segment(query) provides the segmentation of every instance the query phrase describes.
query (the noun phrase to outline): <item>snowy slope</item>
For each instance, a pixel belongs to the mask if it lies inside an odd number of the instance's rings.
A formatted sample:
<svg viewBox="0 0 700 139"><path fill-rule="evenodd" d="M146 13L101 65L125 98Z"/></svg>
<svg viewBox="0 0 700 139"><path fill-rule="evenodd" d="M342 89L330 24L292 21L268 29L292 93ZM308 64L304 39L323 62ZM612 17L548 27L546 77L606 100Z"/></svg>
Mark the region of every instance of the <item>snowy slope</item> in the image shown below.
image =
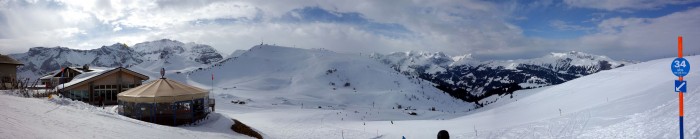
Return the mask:
<svg viewBox="0 0 700 139"><path fill-rule="evenodd" d="M63 99L56 99L48 100L45 98L40 99L32 98L23 98L7 95L5 90L0 95L0 122L3 126L0 130L0 135L3 138L72 138L76 139L87 138L168 138L176 139L181 138L250 138L250 137L232 132L229 128L233 122L227 117L217 113L212 114L208 120L199 125L180 127L172 127L153 124L133 119L116 114L112 109L103 109L80 102Z"/></svg>
<svg viewBox="0 0 700 139"><path fill-rule="evenodd" d="M508 95L487 97L484 101L501 100L481 108L467 112L443 113L430 117L405 118L404 115L392 115L392 109L382 109L364 110L355 108L339 109L331 109L301 108L297 106L253 105L230 104L224 100L243 100L248 92L241 90L215 90L223 94L218 96L220 111L226 115L246 121L272 137L285 138L399 138L434 138L439 130L448 130L452 138L677 138L677 93L672 92L673 80L676 79L669 71L668 65L672 59L668 58L640 63L605 71L575 79L562 84L539 88L515 91L512 100ZM696 88L700 83L691 81L698 80L700 73L696 70L684 79L689 80L689 91L686 95L686 120L686 138L700 138L700 118L694 115L700 114L700 108L694 106L700 105L700 89ZM699 65L700 56L687 57L692 65ZM252 99L254 103L268 103L281 101ZM257 92L268 98L267 92ZM383 117L362 119L362 117Z"/></svg>
<svg viewBox="0 0 700 139"><path fill-rule="evenodd" d="M416 109L426 110L433 107L440 110L454 110L461 111L472 109L473 105L453 98L443 92L436 89L429 83L419 79L405 76L372 59L352 54L343 54L321 49L304 49L265 45L258 45L237 57L214 67L181 75L185 76L189 75L188 82L199 85L205 88L211 88L211 73L215 75L214 85L216 88L215 92L233 95L244 100L249 98L256 102L270 102L298 106L304 105L310 107L316 107L320 106L327 109L364 108L380 108L387 109L396 108L400 104L404 108L409 107ZM258 105L271 105L268 103L262 103Z"/></svg>
<svg viewBox="0 0 700 139"><path fill-rule="evenodd" d="M601 72L572 80L563 84L540 88L516 91L512 100L506 96L491 96L488 100L499 99L503 100L466 114L456 113L463 116L454 119L436 120L432 118L424 118L417 120L390 121L390 119L403 119L399 116L386 114L385 111L378 110L386 119L367 120L353 119L339 120L344 114L354 114L352 110L327 110L275 107L236 105L222 105L228 115L248 121L252 121L251 125L256 125L264 132L275 137L286 138L376 138L400 138L404 135L408 138L434 138L438 130L447 129L453 138L675 138L677 134L677 95L672 90L674 76L669 73L668 65L671 59L660 59ZM697 138L700 133L699 119L691 115L697 115L700 109L692 106L700 105L700 96L693 94L700 93L700 89L689 88L689 92L686 96L686 137ZM699 64L700 56L687 57L693 66ZM697 80L700 73L696 71L687 76L686 80ZM242 91L220 90L239 95ZM688 86L696 86L700 84L691 82ZM562 114L558 114L561 108Z"/></svg>
<svg viewBox="0 0 700 139"><path fill-rule="evenodd" d="M388 129L387 138L398 138L404 135L411 138L433 138L440 129L447 129L453 137L460 138L608 138L678 138L678 108L677 93L673 92L673 80L677 78L670 73L669 65L673 58L667 58L631 65L616 69L601 72L573 80L559 85L531 90L522 90L515 94L527 94L523 96L517 96L509 101L501 101L499 105L490 105L476 111L472 114L457 118L443 121L404 121L400 130L382 122L371 123L378 125L371 128ZM696 70L684 78L689 81L689 91L686 95L685 108L686 117L685 122L686 136L690 138L698 138L700 134L700 120L697 116L700 112L700 94L699 82L691 82L699 79L700 73ZM700 64L700 56L687 57L693 66ZM426 130L432 132L413 132ZM563 115L558 114L560 108Z"/></svg>
<svg viewBox="0 0 700 139"><path fill-rule="evenodd" d="M245 50L235 50L235 51L231 53L231 54L226 57L226 58L230 58L237 57L241 55L247 51Z"/></svg>

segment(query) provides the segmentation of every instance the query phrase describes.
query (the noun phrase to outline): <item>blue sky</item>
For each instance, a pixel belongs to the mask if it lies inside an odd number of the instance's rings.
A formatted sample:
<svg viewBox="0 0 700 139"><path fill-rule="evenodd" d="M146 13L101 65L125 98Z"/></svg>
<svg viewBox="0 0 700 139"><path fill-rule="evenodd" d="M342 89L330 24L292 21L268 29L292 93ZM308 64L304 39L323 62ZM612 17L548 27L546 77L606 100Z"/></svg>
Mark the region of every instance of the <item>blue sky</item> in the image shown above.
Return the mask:
<svg viewBox="0 0 700 139"><path fill-rule="evenodd" d="M80 1L7 0L0 3L0 53L4 54L25 52L32 47L50 47L59 46L80 49L92 49L116 43L124 43L128 45L165 38L211 45L226 54L238 49L247 49L263 41L272 44L305 48L324 48L340 52L355 53L385 53L414 50L435 52L440 51L454 56L470 54L478 59L510 59L539 57L552 52L579 51L608 56L616 59L647 60L674 56L674 51L669 50L667 46L675 46L677 35L683 35L688 46L700 43L700 2L696 0L542 0L534 1L500 0L493 1L467 0L452 1L432 0L402 1L398 0L380 1L366 0L344 1L328 1L306 0L293 1L221 0L148 0L142 1L120 0ZM686 53L691 55L700 52L700 47L686 47Z"/></svg>

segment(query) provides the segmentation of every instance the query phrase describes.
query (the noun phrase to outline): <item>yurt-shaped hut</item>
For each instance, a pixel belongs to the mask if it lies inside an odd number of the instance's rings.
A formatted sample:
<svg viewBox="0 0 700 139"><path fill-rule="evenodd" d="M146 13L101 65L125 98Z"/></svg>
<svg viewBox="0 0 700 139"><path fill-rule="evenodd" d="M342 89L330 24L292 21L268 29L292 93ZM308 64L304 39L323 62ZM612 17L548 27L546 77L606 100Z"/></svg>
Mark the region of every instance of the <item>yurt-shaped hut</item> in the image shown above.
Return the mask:
<svg viewBox="0 0 700 139"><path fill-rule="evenodd" d="M164 78L159 79L151 82L118 94L118 114L140 120L163 125L179 125L193 123L206 117L211 111L209 108L209 101L214 101L209 99L209 91Z"/></svg>

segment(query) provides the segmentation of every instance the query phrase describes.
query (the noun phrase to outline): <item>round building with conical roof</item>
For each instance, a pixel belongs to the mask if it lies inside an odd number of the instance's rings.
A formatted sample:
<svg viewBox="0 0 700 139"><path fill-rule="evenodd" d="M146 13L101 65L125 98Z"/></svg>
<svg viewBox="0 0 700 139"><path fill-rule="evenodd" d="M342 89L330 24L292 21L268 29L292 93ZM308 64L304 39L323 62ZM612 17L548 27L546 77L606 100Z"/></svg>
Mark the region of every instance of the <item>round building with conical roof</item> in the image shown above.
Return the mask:
<svg viewBox="0 0 700 139"><path fill-rule="evenodd" d="M200 88L180 83L176 81L162 78L151 82L118 94L118 114L140 120L163 125L179 125L192 123L205 118L212 110L209 105L211 100L208 91Z"/></svg>

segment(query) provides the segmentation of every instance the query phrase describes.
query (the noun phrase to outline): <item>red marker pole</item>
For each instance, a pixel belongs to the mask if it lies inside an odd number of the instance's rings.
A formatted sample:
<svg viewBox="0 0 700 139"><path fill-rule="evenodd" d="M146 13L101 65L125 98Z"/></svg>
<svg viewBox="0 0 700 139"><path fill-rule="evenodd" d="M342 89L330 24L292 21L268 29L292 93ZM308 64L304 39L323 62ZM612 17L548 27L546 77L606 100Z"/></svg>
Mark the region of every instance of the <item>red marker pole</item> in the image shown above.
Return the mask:
<svg viewBox="0 0 700 139"><path fill-rule="evenodd" d="M684 114L683 113L683 92L679 92L678 94L679 98L679 126L680 138L683 139L683 118ZM683 57L682 48L682 36L679 36L678 39L678 58L682 58ZM683 82L683 76L679 76L679 81Z"/></svg>

